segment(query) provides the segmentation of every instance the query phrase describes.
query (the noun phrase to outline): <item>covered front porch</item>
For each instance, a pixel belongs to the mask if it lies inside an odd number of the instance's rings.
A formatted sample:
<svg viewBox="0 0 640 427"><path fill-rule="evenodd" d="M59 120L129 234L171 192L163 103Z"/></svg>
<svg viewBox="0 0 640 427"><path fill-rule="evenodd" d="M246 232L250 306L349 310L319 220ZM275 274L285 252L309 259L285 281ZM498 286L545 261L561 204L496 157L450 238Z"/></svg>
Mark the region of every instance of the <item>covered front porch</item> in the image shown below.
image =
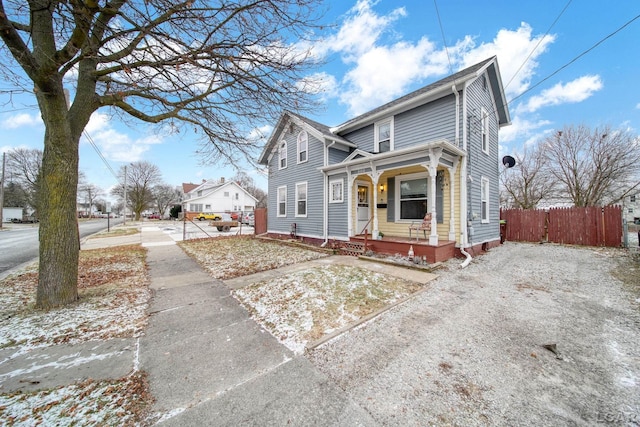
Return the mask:
<svg viewBox="0 0 640 427"><path fill-rule="evenodd" d="M371 240L371 235L360 234L350 238L350 242L357 244L353 247L361 248L363 254L370 251L380 254L391 255L399 254L403 256L407 256L411 248L415 257L423 259L430 264L446 261L456 255L456 242L448 240L441 240L435 245L430 244L428 240L394 236L385 236L375 240ZM353 251L353 255L357 255L359 251Z"/></svg>
<svg viewBox="0 0 640 427"><path fill-rule="evenodd" d="M465 158L465 152L445 140L441 140L400 150L374 154L357 150L341 163L324 168L330 183L335 183L335 177L341 175L346 178L346 209L348 238L354 242L367 242L367 250L381 253L406 255L412 244L415 256L426 257L429 263L437 262L453 257L461 224L467 220L459 214L465 210L461 207L463 195L459 163ZM421 231L414 231L410 239L410 225L422 222L427 212L431 214L429 230Z"/></svg>

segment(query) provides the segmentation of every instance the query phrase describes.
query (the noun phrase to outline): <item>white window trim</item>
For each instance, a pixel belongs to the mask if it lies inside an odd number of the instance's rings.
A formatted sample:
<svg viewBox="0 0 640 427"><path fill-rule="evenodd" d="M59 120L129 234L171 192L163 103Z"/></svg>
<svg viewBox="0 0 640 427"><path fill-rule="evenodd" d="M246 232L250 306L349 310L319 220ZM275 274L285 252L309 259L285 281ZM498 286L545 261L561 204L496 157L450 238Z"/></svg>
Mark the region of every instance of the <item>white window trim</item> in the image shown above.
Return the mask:
<svg viewBox="0 0 640 427"><path fill-rule="evenodd" d="M430 205L429 202L432 196L431 193L430 177L428 173L424 172L425 173L416 173L403 175L399 175L395 177L395 190L394 213L394 221L397 223L410 223L417 220L413 219L400 219L400 206L401 202L400 191L400 186L402 181L419 179L423 178L427 178L427 211L429 212Z"/></svg>
<svg viewBox="0 0 640 427"><path fill-rule="evenodd" d="M288 164L288 146L287 142L284 140L279 143L278 148L278 168L279 170L284 169L286 169ZM283 150L285 155L284 158L284 166L282 166L282 154ZM284 149L283 147L284 144Z"/></svg>
<svg viewBox="0 0 640 427"><path fill-rule="evenodd" d="M490 223L490 183L488 178L482 176L481 181L481 204L480 208L481 212L481 223ZM483 203L486 203L486 218L484 217L485 211L483 208Z"/></svg>
<svg viewBox="0 0 640 427"><path fill-rule="evenodd" d="M277 217L286 217L287 215L287 186L285 185L286 186L281 186L277 188L277 203L276 207ZM284 188L284 214L280 214L280 190Z"/></svg>
<svg viewBox="0 0 640 427"><path fill-rule="evenodd" d="M309 182L305 181L303 182L299 182L295 184L295 216L297 217L301 217L306 218L308 213L308 202L309 198L308 191L308 183ZM299 214L298 211L298 202L301 201L298 197L298 187L304 185L305 187L305 213L303 214Z"/></svg>
<svg viewBox="0 0 640 427"><path fill-rule="evenodd" d="M489 117L487 112L483 107L481 110L481 148L484 153L488 155L489 153Z"/></svg>
<svg viewBox="0 0 640 427"><path fill-rule="evenodd" d="M380 153L379 146L379 127L388 123L390 126L390 140L389 144L390 148L389 151L394 151L394 117L389 118L375 123L374 130L374 153Z"/></svg>
<svg viewBox="0 0 640 427"><path fill-rule="evenodd" d="M344 199L344 180L342 179L339 179L335 180L331 180L329 183L329 203L343 203ZM339 184L341 188L340 193L340 199L334 199L333 196L333 187L335 184Z"/></svg>
<svg viewBox="0 0 640 427"><path fill-rule="evenodd" d="M303 130L298 134L297 141L297 164L305 163L308 161L309 157L309 140L308 133L304 130ZM300 156L301 152L300 149L301 137L304 133L306 141L306 148L305 152L306 152L305 160L300 161Z"/></svg>

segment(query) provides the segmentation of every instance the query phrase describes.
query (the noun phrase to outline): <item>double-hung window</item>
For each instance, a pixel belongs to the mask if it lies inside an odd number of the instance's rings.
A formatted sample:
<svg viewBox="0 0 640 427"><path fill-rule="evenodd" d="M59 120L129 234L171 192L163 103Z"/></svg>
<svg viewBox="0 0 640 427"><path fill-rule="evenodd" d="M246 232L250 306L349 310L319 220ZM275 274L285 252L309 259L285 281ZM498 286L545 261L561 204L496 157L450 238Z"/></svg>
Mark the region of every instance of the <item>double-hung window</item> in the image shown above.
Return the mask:
<svg viewBox="0 0 640 427"><path fill-rule="evenodd" d="M295 213L296 217L307 217L307 182L302 182L300 183L296 183L295 188L296 209Z"/></svg>
<svg viewBox="0 0 640 427"><path fill-rule="evenodd" d="M278 202L277 211L277 217L286 217L287 201L287 186L282 186L277 188L277 204Z"/></svg>
<svg viewBox="0 0 640 427"><path fill-rule="evenodd" d="M298 153L297 162L300 163L306 162L308 158L308 136L307 132L303 130L299 134L297 140L297 149Z"/></svg>
<svg viewBox="0 0 640 427"><path fill-rule="evenodd" d="M279 169L283 169L287 167L287 145L286 141L282 141L280 144L278 152L279 154Z"/></svg>
<svg viewBox="0 0 640 427"><path fill-rule="evenodd" d="M489 118L486 110L483 108L481 111L481 119L482 151L488 154L489 152Z"/></svg>
<svg viewBox="0 0 640 427"><path fill-rule="evenodd" d="M428 179L426 174L414 174L396 178L399 209L400 214L398 219L403 220L416 220L423 219L427 211L428 203Z"/></svg>
<svg viewBox="0 0 640 427"><path fill-rule="evenodd" d="M489 180L484 177L481 180L481 223L489 223Z"/></svg>
<svg viewBox="0 0 640 427"><path fill-rule="evenodd" d="M375 143L374 152L380 153L394 150L393 149L393 118L376 123L375 126Z"/></svg>

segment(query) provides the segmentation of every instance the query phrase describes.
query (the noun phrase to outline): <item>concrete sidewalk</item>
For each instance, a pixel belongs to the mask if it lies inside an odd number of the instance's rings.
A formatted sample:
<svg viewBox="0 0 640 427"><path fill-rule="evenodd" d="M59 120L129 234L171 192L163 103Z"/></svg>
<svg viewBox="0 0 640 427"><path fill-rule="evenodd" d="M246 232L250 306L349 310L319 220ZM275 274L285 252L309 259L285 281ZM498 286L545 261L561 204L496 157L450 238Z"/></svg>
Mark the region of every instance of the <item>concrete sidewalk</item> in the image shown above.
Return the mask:
<svg viewBox="0 0 640 427"><path fill-rule="evenodd" d="M142 243L148 247L148 261L154 295L150 307L150 322L146 333L140 342L140 369L148 373L152 395L156 400L153 409L153 420L163 426L246 425L376 425L367 413L355 404L302 356L296 356L250 318L248 312L237 303L224 283L209 276L165 234L158 230L142 228Z"/></svg>

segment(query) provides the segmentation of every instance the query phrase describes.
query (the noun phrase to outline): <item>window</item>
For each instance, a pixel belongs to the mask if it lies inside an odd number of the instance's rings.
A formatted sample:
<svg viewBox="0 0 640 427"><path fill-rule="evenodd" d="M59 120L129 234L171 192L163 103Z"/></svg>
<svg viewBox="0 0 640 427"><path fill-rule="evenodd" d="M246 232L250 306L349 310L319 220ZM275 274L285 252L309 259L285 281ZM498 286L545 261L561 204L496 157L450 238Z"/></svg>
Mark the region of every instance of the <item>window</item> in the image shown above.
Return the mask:
<svg viewBox="0 0 640 427"><path fill-rule="evenodd" d="M224 197L229 197L230 195L231 194L227 191L224 192Z"/></svg>
<svg viewBox="0 0 640 427"><path fill-rule="evenodd" d="M329 188L329 203L339 203L343 202L343 179L330 181Z"/></svg>
<svg viewBox="0 0 640 427"><path fill-rule="evenodd" d="M301 131L298 136L297 141L298 158L297 162L300 163L306 162L308 158L308 135L306 131Z"/></svg>
<svg viewBox="0 0 640 427"><path fill-rule="evenodd" d="M279 169L283 169L287 167L287 146L286 141L282 141L280 146L279 149Z"/></svg>
<svg viewBox="0 0 640 427"><path fill-rule="evenodd" d="M481 124L482 130L481 128L482 138L482 151L488 154L489 150L488 144L489 144L488 140L489 136L489 119L486 110L482 109L481 114Z"/></svg>
<svg viewBox="0 0 640 427"><path fill-rule="evenodd" d="M190 204L189 207L189 211L194 212L199 212L203 211L202 204Z"/></svg>
<svg viewBox="0 0 640 427"><path fill-rule="evenodd" d="M636 201L636 195L631 195L630 197L630 201L631 203L635 203Z"/></svg>
<svg viewBox="0 0 640 427"><path fill-rule="evenodd" d="M296 201L296 211L295 215L298 217L307 217L307 182L303 182L301 183L296 183L296 195L295 193Z"/></svg>
<svg viewBox="0 0 640 427"><path fill-rule="evenodd" d="M278 197L278 201L277 216L280 217L286 217L287 192L287 187L285 186L281 186L283 187L278 187L278 192L277 190Z"/></svg>
<svg viewBox="0 0 640 427"><path fill-rule="evenodd" d="M375 124L375 152L380 153L389 151L393 150L393 119L389 119Z"/></svg>
<svg viewBox="0 0 640 427"><path fill-rule="evenodd" d="M481 223L489 223L489 180L483 177L481 180Z"/></svg>
<svg viewBox="0 0 640 427"><path fill-rule="evenodd" d="M239 193L235 193L235 200L239 200Z"/></svg>
<svg viewBox="0 0 640 427"><path fill-rule="evenodd" d="M197 192L197 196L200 197L202 196L202 190L200 190Z"/></svg>
<svg viewBox="0 0 640 427"><path fill-rule="evenodd" d="M398 177L397 181L397 191L399 195L399 204L400 220L416 220L423 219L427 212L428 190L428 180L426 174L414 174L402 177Z"/></svg>
<svg viewBox="0 0 640 427"><path fill-rule="evenodd" d="M210 204L206 204L205 206L205 210L211 210L211 206Z"/></svg>

